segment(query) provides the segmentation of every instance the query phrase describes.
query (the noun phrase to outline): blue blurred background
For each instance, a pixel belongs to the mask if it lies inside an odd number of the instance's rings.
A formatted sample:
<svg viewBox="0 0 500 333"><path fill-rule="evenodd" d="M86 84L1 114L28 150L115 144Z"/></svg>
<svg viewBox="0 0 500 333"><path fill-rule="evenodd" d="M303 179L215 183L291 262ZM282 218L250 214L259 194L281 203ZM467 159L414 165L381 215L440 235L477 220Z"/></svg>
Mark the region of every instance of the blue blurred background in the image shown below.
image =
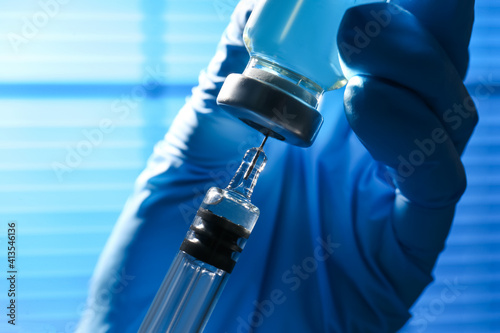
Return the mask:
<svg viewBox="0 0 500 333"><path fill-rule="evenodd" d="M0 312L0 332L72 332L85 303L88 282L97 259L133 185L156 141L162 137L196 81L199 72L209 61L237 0L181 0L159 1L132 0L120 2L61 0L2 1L0 17L0 277L7 271L6 245L8 221L17 221L18 273L17 326L7 325L4 311ZM471 66L466 83L480 110L480 123L464 157L468 173L469 187L459 206L457 217L446 247L435 271L436 280L413 308L414 317L401 332L500 332L500 153L500 115L496 114L500 102L500 3L494 0L477 0L476 21L471 48ZM6 278L0 278L0 309L8 303Z"/></svg>

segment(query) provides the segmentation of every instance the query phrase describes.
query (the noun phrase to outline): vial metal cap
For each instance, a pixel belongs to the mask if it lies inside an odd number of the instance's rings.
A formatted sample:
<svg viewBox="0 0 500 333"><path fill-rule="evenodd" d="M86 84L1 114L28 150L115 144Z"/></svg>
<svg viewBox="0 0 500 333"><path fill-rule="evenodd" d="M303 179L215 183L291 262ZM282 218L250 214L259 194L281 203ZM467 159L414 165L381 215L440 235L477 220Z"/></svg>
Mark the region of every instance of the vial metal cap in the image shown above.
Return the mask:
<svg viewBox="0 0 500 333"><path fill-rule="evenodd" d="M312 145L323 123L323 116L312 106L317 104L316 98L305 89L273 74L260 70L254 69L250 74L246 71L242 74L232 74L227 77L219 93L217 100L218 105L230 114L252 127L265 134L293 145L303 147L308 147Z"/></svg>

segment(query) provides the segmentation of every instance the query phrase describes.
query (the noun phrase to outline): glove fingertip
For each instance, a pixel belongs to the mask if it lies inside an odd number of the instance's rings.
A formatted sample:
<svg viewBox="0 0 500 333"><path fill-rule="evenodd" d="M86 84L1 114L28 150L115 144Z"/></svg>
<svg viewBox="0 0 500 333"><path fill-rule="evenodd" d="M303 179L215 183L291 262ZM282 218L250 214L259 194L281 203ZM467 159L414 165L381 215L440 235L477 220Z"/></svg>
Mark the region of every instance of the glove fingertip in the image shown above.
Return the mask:
<svg viewBox="0 0 500 333"><path fill-rule="evenodd" d="M464 79L467 72L469 61L469 55L468 48L471 36L474 19L474 0L442 0L438 1L432 0L423 0L419 1L409 0L391 0L390 3L396 4L404 8L413 14L419 21L434 37L438 41L449 57L456 68L462 79Z"/></svg>

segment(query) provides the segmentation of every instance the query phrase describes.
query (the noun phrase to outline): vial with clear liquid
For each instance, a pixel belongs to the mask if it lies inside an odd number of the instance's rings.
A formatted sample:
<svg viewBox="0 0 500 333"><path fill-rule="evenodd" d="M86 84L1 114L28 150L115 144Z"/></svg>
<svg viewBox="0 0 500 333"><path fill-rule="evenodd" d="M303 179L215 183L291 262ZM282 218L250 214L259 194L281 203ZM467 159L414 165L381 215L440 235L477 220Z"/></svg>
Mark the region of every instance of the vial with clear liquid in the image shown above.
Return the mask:
<svg viewBox="0 0 500 333"><path fill-rule="evenodd" d="M336 39L337 34L342 17L348 8L361 4L375 2L376 0L269 0L258 2L251 15L244 30L244 41L256 67L261 62L275 70L277 75L287 76L287 72L295 72L308 81L312 81L311 85L320 93L342 87L346 82L340 67Z"/></svg>
<svg viewBox="0 0 500 333"><path fill-rule="evenodd" d="M308 147L313 143L324 119L317 109L324 92L342 87L347 83L340 66L337 43L337 33L344 14L348 8L365 3L380 2L384 0L260 0L256 4L245 27L243 37L250 59L243 74L232 74L227 77L218 96L217 103L224 109L250 126L277 139L299 146Z"/></svg>

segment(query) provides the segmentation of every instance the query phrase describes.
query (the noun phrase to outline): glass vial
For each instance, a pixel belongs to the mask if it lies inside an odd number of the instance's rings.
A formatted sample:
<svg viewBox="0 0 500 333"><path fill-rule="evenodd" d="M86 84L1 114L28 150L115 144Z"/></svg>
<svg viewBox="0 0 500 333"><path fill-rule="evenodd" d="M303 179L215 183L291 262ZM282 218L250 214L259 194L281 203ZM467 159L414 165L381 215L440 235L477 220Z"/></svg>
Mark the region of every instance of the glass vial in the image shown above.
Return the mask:
<svg viewBox="0 0 500 333"><path fill-rule="evenodd" d="M218 104L228 112L252 127L273 137L301 147L308 147L313 143L323 122L323 118L317 109L324 92L342 87L346 84L340 65L337 44L337 32L342 18L346 10L352 6L384 0L259 0L253 10L246 25L243 36L245 44L251 58L243 74L232 74L227 77L217 99Z"/></svg>
<svg viewBox="0 0 500 333"><path fill-rule="evenodd" d="M251 15L245 28L244 35L245 44L252 58L248 67L265 67L279 76L289 78L291 73L295 73L304 81L297 83L318 96L325 91L336 89L344 86L346 82L340 66L336 38L340 23L347 8L366 3L376 2L378 0L268 0L258 2ZM290 79L296 81L295 77Z"/></svg>

